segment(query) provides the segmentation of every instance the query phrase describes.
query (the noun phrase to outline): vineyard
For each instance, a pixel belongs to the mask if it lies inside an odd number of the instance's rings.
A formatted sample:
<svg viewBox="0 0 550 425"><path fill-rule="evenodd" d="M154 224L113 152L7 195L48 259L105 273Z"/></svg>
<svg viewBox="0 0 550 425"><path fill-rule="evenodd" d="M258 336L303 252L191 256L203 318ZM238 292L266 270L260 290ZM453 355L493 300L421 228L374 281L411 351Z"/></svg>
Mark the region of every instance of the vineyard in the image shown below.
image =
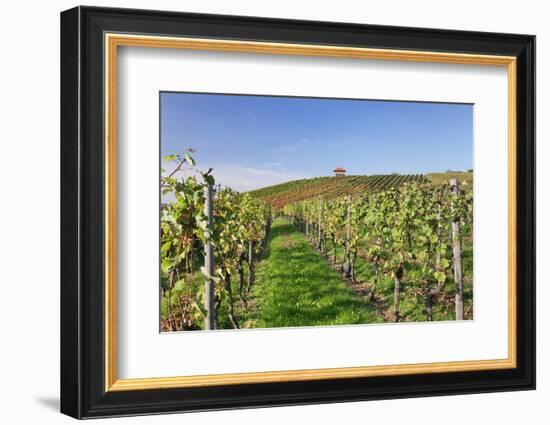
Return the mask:
<svg viewBox="0 0 550 425"><path fill-rule="evenodd" d="M162 194L170 199L161 209L161 331L169 331L348 324L412 321L473 319L473 267L472 258L473 194L471 173L454 173L449 180L443 175L385 175L322 177L285 183L246 193L241 193L218 186L211 170L200 172L189 152L164 158L175 163L174 171L160 179ZM177 173L185 170L186 178Z"/></svg>
<svg viewBox="0 0 550 425"><path fill-rule="evenodd" d="M454 316L458 321L471 316L471 305L465 306L464 295L464 270L471 290L472 200L472 190L466 186L460 190L455 178L450 185L436 186L415 181L409 182L377 192L354 197L348 195L334 200L314 199L286 205L283 210L283 216L293 223L331 263L336 268L355 286L359 283L371 302L375 302L382 275L393 278L393 297L387 295L385 302L392 301L390 312L385 305L382 312L387 320L398 321L404 318L416 320L440 320L451 316L449 308L453 303L447 293L447 282L454 281ZM401 305L405 281L408 301L414 306L403 314ZM469 263L464 268L463 261L467 258ZM437 303L437 312L433 311Z"/></svg>
<svg viewBox="0 0 550 425"><path fill-rule="evenodd" d="M411 175L387 174L385 175L357 176L321 177L309 179L298 180L253 191L250 192L250 195L276 208L281 208L288 204L312 198L321 197L324 199L332 199L340 197L344 194L351 195L357 195L379 191L392 187L398 187L407 182L427 182L426 178L422 175Z"/></svg>

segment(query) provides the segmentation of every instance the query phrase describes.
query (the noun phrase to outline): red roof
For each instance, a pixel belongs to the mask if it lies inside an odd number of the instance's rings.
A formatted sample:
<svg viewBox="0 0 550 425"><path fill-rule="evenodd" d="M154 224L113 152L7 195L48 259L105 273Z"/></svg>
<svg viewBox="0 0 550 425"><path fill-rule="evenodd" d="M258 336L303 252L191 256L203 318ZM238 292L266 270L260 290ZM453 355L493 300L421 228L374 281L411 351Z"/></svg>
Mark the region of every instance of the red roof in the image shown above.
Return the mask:
<svg viewBox="0 0 550 425"><path fill-rule="evenodd" d="M340 167L338 167L332 172L345 172L346 170Z"/></svg>

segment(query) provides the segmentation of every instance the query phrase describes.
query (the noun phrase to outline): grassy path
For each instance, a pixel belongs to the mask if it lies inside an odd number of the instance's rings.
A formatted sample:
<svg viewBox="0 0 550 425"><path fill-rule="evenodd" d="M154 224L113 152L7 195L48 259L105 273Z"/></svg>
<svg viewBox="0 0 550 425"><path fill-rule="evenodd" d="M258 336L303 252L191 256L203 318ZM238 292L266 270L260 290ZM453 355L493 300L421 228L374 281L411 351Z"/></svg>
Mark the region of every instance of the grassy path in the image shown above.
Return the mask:
<svg viewBox="0 0 550 425"><path fill-rule="evenodd" d="M257 280L253 288L253 295L258 305L247 319L255 323L255 327L279 327L370 323L382 321L371 305L359 299L319 253L313 249L304 236L288 222L280 220L273 223L270 237L268 257L258 265Z"/></svg>

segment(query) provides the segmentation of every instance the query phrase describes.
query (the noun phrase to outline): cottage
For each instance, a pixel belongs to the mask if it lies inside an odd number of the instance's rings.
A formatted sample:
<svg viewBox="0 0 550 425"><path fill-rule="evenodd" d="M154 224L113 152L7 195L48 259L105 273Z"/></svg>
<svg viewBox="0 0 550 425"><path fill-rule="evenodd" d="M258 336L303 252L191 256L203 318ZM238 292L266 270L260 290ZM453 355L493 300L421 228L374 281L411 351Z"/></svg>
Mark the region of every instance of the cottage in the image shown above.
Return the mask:
<svg viewBox="0 0 550 425"><path fill-rule="evenodd" d="M335 175L336 176L345 176L346 170L340 167L338 167L333 171Z"/></svg>

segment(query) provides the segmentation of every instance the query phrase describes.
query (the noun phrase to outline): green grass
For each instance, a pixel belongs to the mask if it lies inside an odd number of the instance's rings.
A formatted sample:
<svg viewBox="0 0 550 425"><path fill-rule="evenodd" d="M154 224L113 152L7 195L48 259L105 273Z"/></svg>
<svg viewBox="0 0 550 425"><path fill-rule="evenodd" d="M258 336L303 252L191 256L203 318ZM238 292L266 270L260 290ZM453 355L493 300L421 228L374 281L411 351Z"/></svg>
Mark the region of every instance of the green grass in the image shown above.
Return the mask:
<svg viewBox="0 0 550 425"><path fill-rule="evenodd" d="M274 222L271 232L268 257L259 264L257 272L257 281L252 290L252 295L257 301L257 307L245 317L249 325L260 328L327 325L356 324L378 322L382 321L370 304L358 298L335 271L331 268L323 257L313 249L305 237L291 224L282 220Z"/></svg>

